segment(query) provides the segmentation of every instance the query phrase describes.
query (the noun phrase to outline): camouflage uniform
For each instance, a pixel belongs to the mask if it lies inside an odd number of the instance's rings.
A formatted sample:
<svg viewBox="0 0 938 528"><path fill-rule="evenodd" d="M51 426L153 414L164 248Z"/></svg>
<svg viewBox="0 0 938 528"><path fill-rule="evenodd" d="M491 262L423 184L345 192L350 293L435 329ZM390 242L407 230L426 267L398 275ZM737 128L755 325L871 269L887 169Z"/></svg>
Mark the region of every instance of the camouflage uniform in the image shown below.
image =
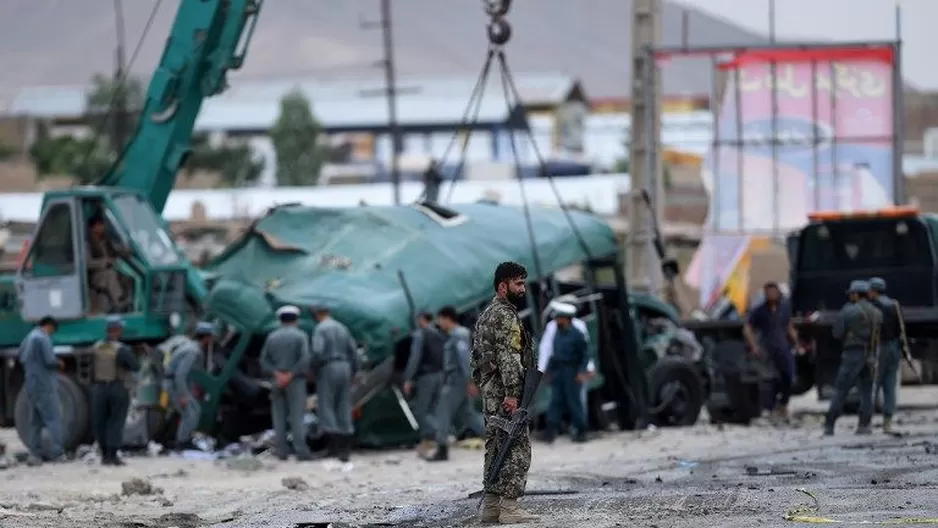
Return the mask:
<svg viewBox="0 0 938 528"><path fill-rule="evenodd" d="M535 364L535 358L533 344L523 325L514 306L506 300L496 296L481 314L475 326L471 363L473 381L483 396L483 410L486 418L491 415L509 417L502 407L505 397L514 397L520 402L522 397L525 369ZM515 439L496 483L485 491L505 499L516 499L523 495L531 462L531 444L529 435L526 431ZM486 423L485 434L485 458L482 480L508 434L489 423Z"/></svg>

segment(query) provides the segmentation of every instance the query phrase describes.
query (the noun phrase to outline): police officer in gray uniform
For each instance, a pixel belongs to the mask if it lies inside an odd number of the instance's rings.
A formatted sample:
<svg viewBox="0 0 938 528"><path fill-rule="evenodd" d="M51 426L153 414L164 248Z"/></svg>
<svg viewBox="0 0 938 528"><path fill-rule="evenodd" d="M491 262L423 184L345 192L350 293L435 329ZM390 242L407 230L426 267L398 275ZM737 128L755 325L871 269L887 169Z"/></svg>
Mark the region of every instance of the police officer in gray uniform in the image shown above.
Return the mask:
<svg viewBox="0 0 938 528"><path fill-rule="evenodd" d="M438 324L447 337L444 347L444 380L437 407L436 452L426 460L431 461L448 461L448 438L454 421L466 428L476 437L483 437L485 432L482 415L473 406L473 398L478 395L478 388L471 382L470 365L471 335L469 330L458 323L458 314L454 307L446 306L438 312Z"/></svg>
<svg viewBox="0 0 938 528"><path fill-rule="evenodd" d="M198 322L194 332L195 339L180 339L169 352L170 356L164 375L165 389L169 394L172 407L180 416L173 449L180 450L193 448L192 438L198 426L201 414L201 408L199 402L192 393L189 377L193 369L200 364L204 353L208 352L214 337L214 325L209 322Z"/></svg>
<svg viewBox="0 0 938 528"><path fill-rule="evenodd" d="M44 460L59 460L63 455L63 433L62 420L58 397L57 369L59 362L55 355L51 336L56 330L58 325L54 318L47 316L42 318L37 326L33 328L21 344L18 353L18 358L24 370L26 394L31 405L29 420L28 448L31 456L30 464L37 464ZM42 437L43 428L47 430L51 441L50 452L44 452Z"/></svg>
<svg viewBox="0 0 938 528"><path fill-rule="evenodd" d="M836 420L841 415L846 398L852 388L858 385L861 400L859 412L859 423L855 434L871 434L871 421L873 410L873 385L876 366L879 334L882 322L882 314L867 298L869 283L865 281L852 281L847 292L851 302L842 308L833 325L833 336L842 341L843 351L839 370L835 384L836 393L831 401L824 425L824 435L833 435Z"/></svg>
<svg viewBox="0 0 938 528"><path fill-rule="evenodd" d="M883 322L881 330L878 368L875 382L874 400L881 387L883 392L883 431L888 434L892 432L892 418L896 408L899 370L900 370L901 350L900 339L904 339L899 311L900 307L896 301L885 294L887 285L884 279L877 277L870 279L870 302L882 312Z"/></svg>
<svg viewBox="0 0 938 528"><path fill-rule="evenodd" d="M413 411L418 423L421 442L418 448L418 455L425 456L436 446L436 436L437 428L435 410L443 383L443 349L447 338L432 323L432 314L422 311L417 317L417 328L413 335L410 353L404 375L404 391L408 396L415 388L416 394L413 405Z"/></svg>
<svg viewBox="0 0 938 528"><path fill-rule="evenodd" d="M357 345L347 328L330 316L328 309L324 306L313 306L312 311L317 322L312 338L312 368L316 378L317 392L317 412L323 432L327 436L328 446L327 455L348 463L353 440L354 432L351 397L352 379L359 369Z"/></svg>
<svg viewBox="0 0 938 528"><path fill-rule="evenodd" d="M91 419L94 435L100 451L102 465L123 466L124 462L119 458L117 453L123 442L123 433L130 404L130 390L133 385L133 373L139 371L140 363L130 347L120 341L124 324L121 316L114 315L107 317L106 328L106 338L96 343L93 348L94 354L94 385L92 391Z"/></svg>
<svg viewBox="0 0 938 528"><path fill-rule="evenodd" d="M307 373L309 369L310 355L309 336L297 326L301 310L294 306L282 306L276 313L282 325L267 336L261 352L260 360L263 371L273 377L273 386L270 392L272 421L275 433L275 441L277 456L280 460L287 460L287 423L289 418L290 430L294 452L298 461L306 461L312 458L306 439L306 431L303 420L307 401Z"/></svg>

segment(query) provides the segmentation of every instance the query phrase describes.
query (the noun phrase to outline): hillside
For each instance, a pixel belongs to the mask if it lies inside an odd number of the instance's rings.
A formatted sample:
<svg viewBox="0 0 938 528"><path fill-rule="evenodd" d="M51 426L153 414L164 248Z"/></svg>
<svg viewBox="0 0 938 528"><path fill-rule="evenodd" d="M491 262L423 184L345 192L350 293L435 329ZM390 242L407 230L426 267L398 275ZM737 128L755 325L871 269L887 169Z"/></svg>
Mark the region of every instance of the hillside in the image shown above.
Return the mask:
<svg viewBox="0 0 938 528"><path fill-rule="evenodd" d="M631 0L517 0L510 16L515 35L508 49L513 69L518 72L562 73L581 77L589 97L620 97L628 94ZM24 87L48 84L81 84L94 73L114 70L115 22L112 0L5 0L0 25L0 100ZM381 57L380 31L360 29L362 20L374 21L378 15L378 0L268 0L264 5L246 65L240 75L256 77L314 75L324 79L378 76L374 63ZM485 22L481 0L395 0L392 4L397 63L401 74L473 74L480 69L486 47ZM701 12L690 10L690 40L696 44L752 43L761 37ZM132 70L147 76L159 58L179 0L163 0L153 27ZM708 93L710 85L708 64L699 63L668 69L664 87L671 93ZM132 49L141 35L146 19L157 0L128 0L124 2L128 47ZM676 45L680 40L682 8L666 2L663 14L663 42Z"/></svg>

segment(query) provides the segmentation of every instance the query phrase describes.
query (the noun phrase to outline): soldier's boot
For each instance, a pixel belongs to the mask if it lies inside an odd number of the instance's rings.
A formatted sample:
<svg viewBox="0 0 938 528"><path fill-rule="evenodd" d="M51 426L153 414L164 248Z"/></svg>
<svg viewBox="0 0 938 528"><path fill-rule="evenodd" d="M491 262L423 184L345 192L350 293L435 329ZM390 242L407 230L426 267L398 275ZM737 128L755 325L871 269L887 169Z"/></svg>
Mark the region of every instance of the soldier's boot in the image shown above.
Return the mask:
<svg viewBox="0 0 938 528"><path fill-rule="evenodd" d="M485 493L479 515L480 522L483 524L498 524L499 522L501 510L501 497L497 495L489 493Z"/></svg>
<svg viewBox="0 0 938 528"><path fill-rule="evenodd" d="M872 434L872 428L870 424L861 424L856 427L855 434L858 435L868 435Z"/></svg>
<svg viewBox="0 0 938 528"><path fill-rule="evenodd" d="M337 437L339 444L337 453L339 461L346 463L350 461L350 455L352 443L352 435L341 435Z"/></svg>
<svg viewBox="0 0 938 528"><path fill-rule="evenodd" d="M883 421L883 432L886 434L891 434L893 433L892 418L890 417L885 417Z"/></svg>
<svg viewBox="0 0 938 528"><path fill-rule="evenodd" d="M824 426L823 431L824 436L833 436L834 434L834 424L828 421L829 422L825 422Z"/></svg>
<svg viewBox="0 0 938 528"><path fill-rule="evenodd" d="M328 458L338 458L339 454L340 444L340 436L336 434L326 434L326 449L325 456Z"/></svg>
<svg viewBox="0 0 938 528"><path fill-rule="evenodd" d="M123 466L127 464L118 456L118 450L115 448L111 448L110 453L111 465L116 466Z"/></svg>
<svg viewBox="0 0 938 528"><path fill-rule="evenodd" d="M448 453L448 446L443 444L438 444L435 452L425 460L432 462L445 461L449 460Z"/></svg>
<svg viewBox="0 0 938 528"><path fill-rule="evenodd" d="M527 523L539 521L539 517L530 513L523 509L518 504L517 499L509 499L503 498L500 505L501 513L500 511L499 521L504 524Z"/></svg>

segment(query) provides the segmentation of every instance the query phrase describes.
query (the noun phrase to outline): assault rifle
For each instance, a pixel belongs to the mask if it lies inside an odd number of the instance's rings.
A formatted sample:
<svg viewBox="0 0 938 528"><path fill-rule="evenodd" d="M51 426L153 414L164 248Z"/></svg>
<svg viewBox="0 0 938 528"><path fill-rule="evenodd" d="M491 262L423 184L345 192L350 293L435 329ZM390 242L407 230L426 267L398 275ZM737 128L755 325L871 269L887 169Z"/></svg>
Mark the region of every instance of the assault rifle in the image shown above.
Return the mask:
<svg viewBox="0 0 938 528"><path fill-rule="evenodd" d="M497 483L503 466L516 438L526 430L531 418L529 409L544 374L535 367L531 367L526 370L521 402L518 407L509 419L496 416L487 416L486 420L507 434L485 475L484 483L486 490Z"/></svg>

